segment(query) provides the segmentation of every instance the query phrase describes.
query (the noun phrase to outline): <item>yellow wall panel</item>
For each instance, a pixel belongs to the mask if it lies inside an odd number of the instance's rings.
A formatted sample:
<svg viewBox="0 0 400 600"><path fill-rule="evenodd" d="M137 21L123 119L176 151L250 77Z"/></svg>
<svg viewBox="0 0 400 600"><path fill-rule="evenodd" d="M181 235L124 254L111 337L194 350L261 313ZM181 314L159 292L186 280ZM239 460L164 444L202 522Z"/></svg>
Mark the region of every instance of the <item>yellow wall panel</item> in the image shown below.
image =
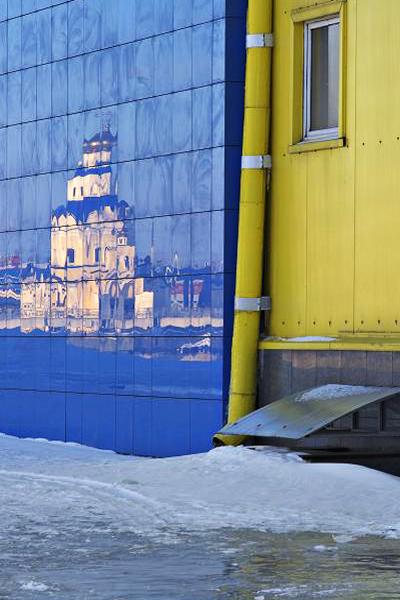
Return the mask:
<svg viewBox="0 0 400 600"><path fill-rule="evenodd" d="M272 150L273 162L269 232L269 291L272 297L270 334L287 337L298 335L337 335L341 332L379 333L400 332L400 7L400 0L347 0L345 18L345 55L343 78L345 147L289 155L288 150L293 142L293 91L294 37L293 9L316 6L315 0L275 0L275 40L273 75Z"/></svg>
<svg viewBox="0 0 400 600"><path fill-rule="evenodd" d="M355 330L365 332L388 332L400 330L400 157L400 112L399 108L400 86L400 33L398 25L400 21L400 2L396 0L362 0L358 5L357 32L357 56L356 69L357 75L356 102L357 136L355 230Z"/></svg>

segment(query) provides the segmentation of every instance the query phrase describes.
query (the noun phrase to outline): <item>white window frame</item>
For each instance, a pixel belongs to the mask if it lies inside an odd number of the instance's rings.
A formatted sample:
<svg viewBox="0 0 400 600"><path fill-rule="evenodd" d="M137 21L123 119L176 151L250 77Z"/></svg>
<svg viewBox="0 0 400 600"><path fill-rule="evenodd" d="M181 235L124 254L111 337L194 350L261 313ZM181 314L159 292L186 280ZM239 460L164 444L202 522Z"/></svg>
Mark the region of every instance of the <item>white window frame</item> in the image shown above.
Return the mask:
<svg viewBox="0 0 400 600"><path fill-rule="evenodd" d="M304 63L303 102L303 141L321 141L338 139L339 135L339 126L332 128L317 130L311 130L311 78L312 56L312 30L336 24L340 25L340 15L335 15L331 17L304 22Z"/></svg>

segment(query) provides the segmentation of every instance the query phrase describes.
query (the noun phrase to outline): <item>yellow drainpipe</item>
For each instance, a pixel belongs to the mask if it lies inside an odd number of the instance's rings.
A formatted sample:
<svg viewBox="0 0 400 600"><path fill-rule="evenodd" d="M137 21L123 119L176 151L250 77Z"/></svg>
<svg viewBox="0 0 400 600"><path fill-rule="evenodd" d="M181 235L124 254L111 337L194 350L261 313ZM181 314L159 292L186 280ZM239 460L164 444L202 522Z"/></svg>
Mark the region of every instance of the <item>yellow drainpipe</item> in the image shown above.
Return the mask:
<svg viewBox="0 0 400 600"><path fill-rule="evenodd" d="M247 54L246 67L244 125L240 198L234 322L231 361L231 373L228 415L228 423L234 422L256 408L257 369L260 316L260 310L254 310L254 302L261 297L264 254L264 232L265 206L268 175L268 161L270 130L270 104L272 37L272 0L249 0L247 19ZM213 441L217 445L239 445L245 437L216 434Z"/></svg>

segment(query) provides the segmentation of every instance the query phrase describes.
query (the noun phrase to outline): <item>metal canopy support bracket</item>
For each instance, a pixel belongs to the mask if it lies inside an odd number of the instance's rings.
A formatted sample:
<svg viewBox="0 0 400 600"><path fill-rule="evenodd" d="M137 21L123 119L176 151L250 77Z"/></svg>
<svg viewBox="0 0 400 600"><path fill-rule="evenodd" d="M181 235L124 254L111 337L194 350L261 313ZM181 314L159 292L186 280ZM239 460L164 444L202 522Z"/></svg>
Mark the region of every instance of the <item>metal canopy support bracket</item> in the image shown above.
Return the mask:
<svg viewBox="0 0 400 600"><path fill-rule="evenodd" d="M246 49L253 48L262 48L266 47L271 48L274 46L274 37L272 33L266 33L262 34L248 34L246 37Z"/></svg>
<svg viewBox="0 0 400 600"><path fill-rule="evenodd" d="M267 296L256 298L249 298L239 297L235 296L235 311L252 312L267 311L271 309L271 297Z"/></svg>
<svg viewBox="0 0 400 600"><path fill-rule="evenodd" d="M272 159L270 155L257 155L255 156L242 156L241 167L243 169L272 169Z"/></svg>

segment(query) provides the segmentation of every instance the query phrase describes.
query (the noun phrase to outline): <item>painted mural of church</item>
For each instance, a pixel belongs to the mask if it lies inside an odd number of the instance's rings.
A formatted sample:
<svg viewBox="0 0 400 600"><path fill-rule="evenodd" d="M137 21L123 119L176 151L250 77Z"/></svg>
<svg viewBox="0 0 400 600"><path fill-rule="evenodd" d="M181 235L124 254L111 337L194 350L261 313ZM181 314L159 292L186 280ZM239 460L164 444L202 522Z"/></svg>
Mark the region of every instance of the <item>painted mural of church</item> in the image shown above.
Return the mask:
<svg viewBox="0 0 400 600"><path fill-rule="evenodd" d="M117 142L117 137L112 134L109 126L104 126L102 131L83 143L83 158L72 178L68 181L67 202L53 211L51 226L51 258L49 268L39 268L35 265L25 265L21 279L20 296L20 323L21 331L28 333L34 330L64 330L70 334L123 333L138 327L145 330L153 326L154 293L146 290L143 278L135 278L135 255L134 232L131 209L125 201L118 198L117 185L113 177L111 162L112 151Z"/></svg>

